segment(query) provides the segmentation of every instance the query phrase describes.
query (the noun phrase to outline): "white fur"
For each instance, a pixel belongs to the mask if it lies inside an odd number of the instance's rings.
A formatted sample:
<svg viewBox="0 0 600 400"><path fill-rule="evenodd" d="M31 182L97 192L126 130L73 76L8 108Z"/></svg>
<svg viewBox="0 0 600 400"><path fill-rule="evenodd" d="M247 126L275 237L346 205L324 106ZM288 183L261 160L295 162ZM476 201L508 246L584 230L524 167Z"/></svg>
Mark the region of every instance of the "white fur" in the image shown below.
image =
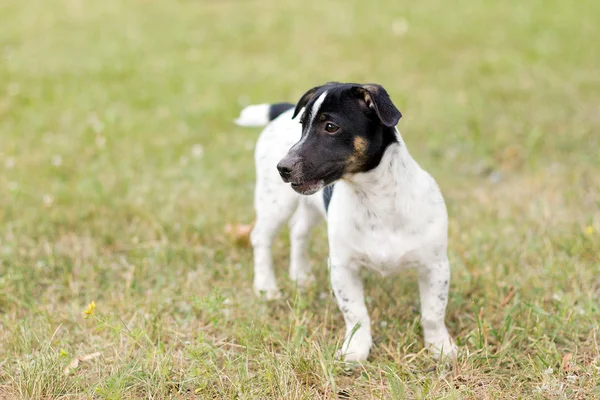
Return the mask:
<svg viewBox="0 0 600 400"><path fill-rule="evenodd" d="M240 117L233 121L237 126L254 127L261 127L267 125L269 122L269 116L270 104L259 104L257 105L251 105L244 108L241 112Z"/></svg>
<svg viewBox="0 0 600 400"><path fill-rule="evenodd" d="M314 103L312 108L311 111L311 118L310 122L307 126L307 131L309 131L311 126L314 122L314 120L318 113L323 102L327 95L327 91L324 91L317 99Z"/></svg>
<svg viewBox="0 0 600 400"><path fill-rule="evenodd" d="M369 268L385 276L411 267L418 269L423 332L426 346L437 356L442 354L454 356L456 348L446 328L444 320L450 274L447 256L447 214L443 198L434 179L417 164L408 152L399 132L397 132L398 143L391 144L386 150L379 165L371 171L348 176L336 182L327 217L330 254L331 283L346 325L344 343L340 353L349 361L367 360L372 343L370 320L364 300L362 283L358 274L361 267ZM325 214L322 191L309 196L298 195L279 176L276 165L301 137L301 126L297 119L291 120L291 109L274 120L263 130L256 145L255 156L257 178L255 196L256 224L251 236L254 253L254 291L270 300L280 296L273 270L271 248L275 235L285 221L290 220L291 249L290 278L301 286L307 284L312 278L307 252L308 237L312 228Z"/></svg>
<svg viewBox="0 0 600 400"><path fill-rule="evenodd" d="M320 108L327 94L327 90L324 93L320 95L314 103L311 110L311 118L308 124L306 124L307 128L306 129L307 133L309 131ZM295 142L294 146L298 147L302 146L305 140L307 139L308 135L304 135L306 136L299 138L299 141ZM304 113L305 109L301 109L303 110L299 114L300 117ZM318 189L320 189L324 186L321 184ZM287 154L287 151L289 148L286 151Z"/></svg>

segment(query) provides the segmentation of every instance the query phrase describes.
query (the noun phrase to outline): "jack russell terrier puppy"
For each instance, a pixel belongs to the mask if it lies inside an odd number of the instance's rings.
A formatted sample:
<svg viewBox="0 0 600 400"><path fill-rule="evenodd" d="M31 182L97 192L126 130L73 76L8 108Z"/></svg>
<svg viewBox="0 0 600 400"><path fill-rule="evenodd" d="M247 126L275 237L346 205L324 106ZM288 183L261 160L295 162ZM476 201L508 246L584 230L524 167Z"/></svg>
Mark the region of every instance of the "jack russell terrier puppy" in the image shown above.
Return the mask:
<svg viewBox="0 0 600 400"><path fill-rule="evenodd" d="M255 156L257 178L255 194L256 223L251 235L254 254L254 291L270 300L280 295L274 274L271 251L273 240L281 226L289 219L291 242L290 279L304 286L313 279L307 254L308 237L312 227L324 217L328 223L329 265L332 288L345 321L345 339L340 354L348 361L367 360L372 344L370 320L365 302L359 270L364 267L378 272L384 276L411 268L417 268L421 308L421 320L425 345L436 355L455 356L456 347L445 326L445 311L448 298L450 271L447 255L448 217L443 197L435 181L411 156L396 126L402 116L382 86L374 84L329 83L311 89L303 95L295 107L287 103L251 105L245 108L235 122L241 126L266 126L256 143Z"/></svg>

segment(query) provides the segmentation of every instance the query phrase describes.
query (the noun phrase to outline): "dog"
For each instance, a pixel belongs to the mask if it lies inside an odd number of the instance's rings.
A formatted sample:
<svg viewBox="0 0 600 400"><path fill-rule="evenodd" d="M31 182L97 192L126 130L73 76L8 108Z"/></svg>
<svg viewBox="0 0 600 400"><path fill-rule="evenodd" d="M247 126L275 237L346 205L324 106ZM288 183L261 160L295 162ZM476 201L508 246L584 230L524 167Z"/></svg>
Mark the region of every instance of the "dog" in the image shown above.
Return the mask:
<svg viewBox="0 0 600 400"><path fill-rule="evenodd" d="M256 180L255 197L256 223L251 234L254 257L254 291L267 299L274 299L280 296L273 269L271 249L274 238L282 225L289 220L291 247L289 277L300 286L309 284L313 279L307 254L307 245L311 229L323 218L328 222L329 268L332 288L345 322L345 335L340 354L346 361L362 361L367 359L372 345L370 319L365 303L359 270L364 267L378 272L384 276L411 268L417 268L421 308L421 321L425 344L436 358L455 355L457 349L444 324L450 278L449 262L447 257L448 217L443 197L435 181L411 156L396 126L401 115L384 88L376 84L330 83L307 90L296 105L286 103L250 105L242 110L236 124L242 126L265 126L255 146Z"/></svg>

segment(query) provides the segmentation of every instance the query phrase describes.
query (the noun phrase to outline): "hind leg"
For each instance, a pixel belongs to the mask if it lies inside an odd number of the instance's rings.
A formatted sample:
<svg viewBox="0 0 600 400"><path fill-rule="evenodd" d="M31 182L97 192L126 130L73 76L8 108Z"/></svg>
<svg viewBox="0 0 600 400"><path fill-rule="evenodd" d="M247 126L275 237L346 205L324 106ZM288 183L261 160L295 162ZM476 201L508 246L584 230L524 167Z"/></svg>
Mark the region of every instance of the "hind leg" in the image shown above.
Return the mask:
<svg viewBox="0 0 600 400"><path fill-rule="evenodd" d="M273 268L272 249L273 240L284 222L288 220L298 204L298 197L291 191L286 191L287 187L283 187L284 190L269 190L269 186L259 181L256 187L255 197L256 223L251 235L251 240L254 252L254 292L259 296L263 296L268 300L280 297L280 293L277 285ZM274 185L279 189L281 185Z"/></svg>
<svg viewBox="0 0 600 400"><path fill-rule="evenodd" d="M311 268L307 252L310 233L313 228L320 219L319 211L310 205L307 200L303 198L299 201L299 205L292 217L289 224L290 228L290 238L291 246L289 275L291 280L295 282L300 286L307 286L314 278L311 272Z"/></svg>

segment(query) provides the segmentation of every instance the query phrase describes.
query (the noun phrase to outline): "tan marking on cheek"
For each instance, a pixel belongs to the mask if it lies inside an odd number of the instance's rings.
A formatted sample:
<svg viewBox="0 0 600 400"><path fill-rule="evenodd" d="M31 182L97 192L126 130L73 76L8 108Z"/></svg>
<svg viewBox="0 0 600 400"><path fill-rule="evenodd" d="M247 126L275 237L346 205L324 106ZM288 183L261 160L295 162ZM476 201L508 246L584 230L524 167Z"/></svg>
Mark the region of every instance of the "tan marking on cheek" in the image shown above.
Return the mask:
<svg viewBox="0 0 600 400"><path fill-rule="evenodd" d="M364 138L357 136L355 138L353 143L354 145L355 152L359 152L359 153L364 155L367 149L368 145L368 141Z"/></svg>
<svg viewBox="0 0 600 400"><path fill-rule="evenodd" d="M350 173L359 172L362 167L365 163L367 158L366 152L369 144L367 139L359 136L355 137L353 142L354 150L351 156L347 160L345 172Z"/></svg>

